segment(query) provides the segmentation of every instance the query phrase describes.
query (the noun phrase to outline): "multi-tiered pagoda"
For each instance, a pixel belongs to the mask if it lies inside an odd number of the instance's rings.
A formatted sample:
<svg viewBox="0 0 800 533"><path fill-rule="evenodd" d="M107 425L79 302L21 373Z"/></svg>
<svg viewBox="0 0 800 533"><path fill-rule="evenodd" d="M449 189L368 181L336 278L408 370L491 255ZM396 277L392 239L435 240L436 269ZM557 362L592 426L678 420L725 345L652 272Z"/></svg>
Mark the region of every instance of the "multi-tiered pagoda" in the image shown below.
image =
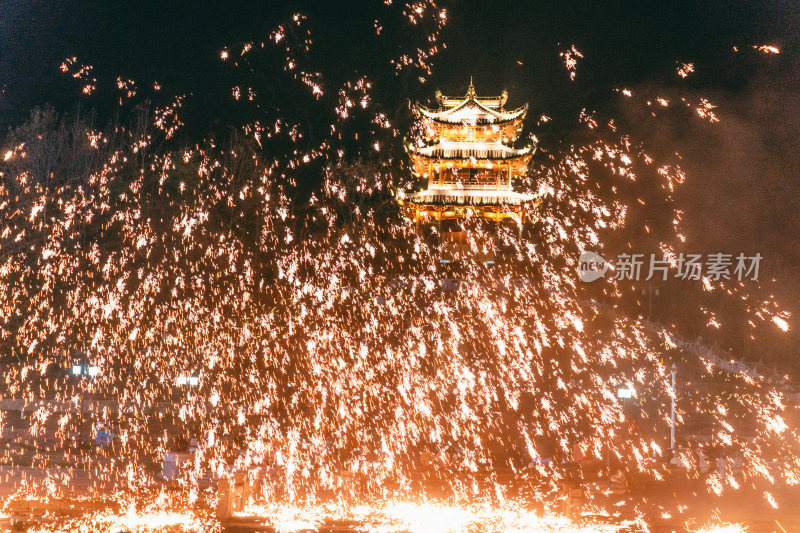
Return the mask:
<svg viewBox="0 0 800 533"><path fill-rule="evenodd" d="M494 259L494 243L492 238L467 231L464 222L476 217L496 223L515 222L521 227L534 201L534 196L512 191L512 180L524 174L535 149L533 145L513 147L522 129L522 124L528 105L509 111L505 109L508 94L504 91L499 97L478 97L471 81L464 97L449 97L437 92L438 110L417 106L415 110L422 127L422 140L407 146L415 174L422 179L424 188L418 192L402 195L400 201L405 215L419 225L437 224L443 247L443 261L462 259L467 255L488 261Z"/></svg>

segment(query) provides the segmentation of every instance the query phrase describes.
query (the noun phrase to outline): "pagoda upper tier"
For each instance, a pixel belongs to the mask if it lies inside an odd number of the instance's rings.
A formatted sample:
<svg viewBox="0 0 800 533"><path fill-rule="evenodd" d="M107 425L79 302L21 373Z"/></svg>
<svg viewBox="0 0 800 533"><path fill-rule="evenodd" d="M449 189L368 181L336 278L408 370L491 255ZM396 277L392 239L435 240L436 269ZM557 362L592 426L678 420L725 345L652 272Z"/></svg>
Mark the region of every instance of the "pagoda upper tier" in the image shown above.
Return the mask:
<svg viewBox="0 0 800 533"><path fill-rule="evenodd" d="M417 106L416 111L422 127L422 139L407 146L416 175L428 178L427 190L470 189L488 191L511 191L511 179L524 174L536 147L531 144L520 147L513 146L522 131L527 105L509 111L504 108L508 97L505 91L498 97L478 97L471 81L466 95L462 97L449 97L437 92L438 110ZM478 195L487 198L494 195Z"/></svg>

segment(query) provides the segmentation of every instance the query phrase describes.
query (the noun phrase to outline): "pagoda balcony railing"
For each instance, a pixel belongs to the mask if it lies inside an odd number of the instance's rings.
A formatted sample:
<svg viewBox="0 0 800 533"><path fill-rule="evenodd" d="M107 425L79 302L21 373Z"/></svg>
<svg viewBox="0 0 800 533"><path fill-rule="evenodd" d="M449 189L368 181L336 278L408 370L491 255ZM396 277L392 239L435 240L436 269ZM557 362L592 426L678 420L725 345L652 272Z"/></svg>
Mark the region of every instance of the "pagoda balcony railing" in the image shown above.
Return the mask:
<svg viewBox="0 0 800 533"><path fill-rule="evenodd" d="M431 158L454 159L465 159L469 158L482 159L503 159L515 157L526 154L527 149L516 149L504 147L496 149L479 149L455 148L451 149L445 148L438 148L419 151L420 155Z"/></svg>
<svg viewBox="0 0 800 533"><path fill-rule="evenodd" d="M507 190L510 186L510 176L502 170L497 168L493 169L477 168L459 168L437 171L429 184L430 187L434 187L452 189L462 189Z"/></svg>
<svg viewBox="0 0 800 533"><path fill-rule="evenodd" d="M497 182L469 183L446 181L442 184L434 183L428 188L434 190L495 190L504 191L511 190L511 186L502 182L498 187Z"/></svg>

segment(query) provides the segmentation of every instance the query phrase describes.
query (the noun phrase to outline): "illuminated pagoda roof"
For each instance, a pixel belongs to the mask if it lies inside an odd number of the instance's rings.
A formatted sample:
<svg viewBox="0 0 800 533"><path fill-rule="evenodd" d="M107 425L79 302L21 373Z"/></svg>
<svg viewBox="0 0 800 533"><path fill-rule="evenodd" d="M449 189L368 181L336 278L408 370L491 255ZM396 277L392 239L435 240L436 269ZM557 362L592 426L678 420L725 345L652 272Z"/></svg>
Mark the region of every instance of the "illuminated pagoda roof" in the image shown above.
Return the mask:
<svg viewBox="0 0 800 533"><path fill-rule="evenodd" d="M503 91L499 97L479 97L476 93L471 79L467 94L462 97L454 97L444 96L438 90L436 96L440 106L436 111L422 106L418 106L421 115L435 122L446 124L499 124L517 120L521 121L524 117L528 108L527 104L512 111L506 111L504 107L508 97L507 91Z"/></svg>

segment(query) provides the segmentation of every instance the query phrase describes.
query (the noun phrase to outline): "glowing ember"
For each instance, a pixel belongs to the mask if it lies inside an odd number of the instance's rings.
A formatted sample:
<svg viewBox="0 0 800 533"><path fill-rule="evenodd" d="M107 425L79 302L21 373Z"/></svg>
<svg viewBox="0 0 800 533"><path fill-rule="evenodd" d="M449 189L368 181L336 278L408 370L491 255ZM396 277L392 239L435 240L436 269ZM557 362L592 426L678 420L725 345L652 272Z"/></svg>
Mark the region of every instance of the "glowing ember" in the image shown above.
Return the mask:
<svg viewBox="0 0 800 533"><path fill-rule="evenodd" d="M693 71L694 73L695 68L693 63L680 63L676 69L677 73L681 78L685 78L689 76Z"/></svg>
<svg viewBox="0 0 800 533"><path fill-rule="evenodd" d="M576 49L575 45L572 45L569 50L562 51L559 55L563 58L567 71L569 72L570 80L574 81L576 76L576 71L578 59L583 59L583 54Z"/></svg>

